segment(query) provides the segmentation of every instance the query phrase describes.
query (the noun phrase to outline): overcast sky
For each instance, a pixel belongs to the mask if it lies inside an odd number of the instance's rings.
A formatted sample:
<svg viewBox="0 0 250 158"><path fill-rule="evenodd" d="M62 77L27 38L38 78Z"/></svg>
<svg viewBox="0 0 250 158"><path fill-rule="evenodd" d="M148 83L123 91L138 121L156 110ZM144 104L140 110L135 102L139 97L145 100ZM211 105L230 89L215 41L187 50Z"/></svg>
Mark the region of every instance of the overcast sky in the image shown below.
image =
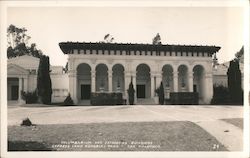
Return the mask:
<svg viewBox="0 0 250 158"><path fill-rule="evenodd" d="M104 36L108 33L115 38L114 42L120 43L152 43L152 38L159 32L163 43L164 44L203 45L214 45L222 47L217 56L220 63L231 60L236 52L239 51L243 43L243 9L235 7L214 7L210 8L202 7L150 7L88 7L39 7L22 8L8 8L7 21L8 25L13 24L19 27L24 27L28 29L27 34L31 36L30 43L36 43L38 48L51 57L49 62L53 65L65 65L67 60L67 55L63 54L58 45L59 42L75 41L84 42L98 42L103 40Z"/></svg>

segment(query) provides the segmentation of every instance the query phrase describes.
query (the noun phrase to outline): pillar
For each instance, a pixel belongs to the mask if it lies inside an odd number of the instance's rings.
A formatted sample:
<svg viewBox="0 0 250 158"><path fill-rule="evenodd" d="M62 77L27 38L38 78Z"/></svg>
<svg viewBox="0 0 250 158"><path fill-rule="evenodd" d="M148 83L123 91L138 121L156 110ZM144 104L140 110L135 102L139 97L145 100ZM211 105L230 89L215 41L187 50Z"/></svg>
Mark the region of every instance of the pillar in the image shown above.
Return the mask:
<svg viewBox="0 0 250 158"><path fill-rule="evenodd" d="M155 77L156 77L156 85L155 89L158 89L156 88L160 87L160 83L162 82L162 74L161 73L157 73Z"/></svg>
<svg viewBox="0 0 250 158"><path fill-rule="evenodd" d="M174 90L174 92L178 92L178 71L174 71L173 74Z"/></svg>
<svg viewBox="0 0 250 158"><path fill-rule="evenodd" d="M202 101L206 104L210 104L210 102L213 96L213 78L212 73L207 73L202 79L205 81L201 83L203 84L202 86L204 94L204 101Z"/></svg>
<svg viewBox="0 0 250 158"><path fill-rule="evenodd" d="M24 78L24 84L23 88L24 86L24 91L27 92L28 92L28 78Z"/></svg>
<svg viewBox="0 0 250 158"><path fill-rule="evenodd" d="M129 87L129 85L131 81L131 76L129 72L125 71L124 74L124 92L125 98L123 98L127 100L126 103L128 104L129 103L128 99L128 95L127 91Z"/></svg>
<svg viewBox="0 0 250 158"><path fill-rule="evenodd" d="M76 70L70 70L69 73L69 92L71 96L71 97L76 105L78 103L77 94L77 77Z"/></svg>
<svg viewBox="0 0 250 158"><path fill-rule="evenodd" d="M135 94L134 97L135 95L134 102L136 105L137 101L137 94L136 81L136 72L132 73L131 74L133 86L135 90Z"/></svg>
<svg viewBox="0 0 250 158"><path fill-rule="evenodd" d="M93 70L91 72L91 92L96 92L96 72L97 71Z"/></svg>
<svg viewBox="0 0 250 158"><path fill-rule="evenodd" d="M151 77L151 98L153 98L155 93L154 80L154 75L152 73L150 77Z"/></svg>
<svg viewBox="0 0 250 158"><path fill-rule="evenodd" d="M21 102L22 101L21 92L23 89L22 90L23 85L22 82L23 84L22 79L23 78L19 78L19 82L18 95L18 102Z"/></svg>
<svg viewBox="0 0 250 158"><path fill-rule="evenodd" d="M193 72L191 69L188 73L188 82L189 92L193 92Z"/></svg>
<svg viewBox="0 0 250 158"><path fill-rule="evenodd" d="M109 70L108 73L108 91L111 92L112 92L112 75L113 71L111 70Z"/></svg>

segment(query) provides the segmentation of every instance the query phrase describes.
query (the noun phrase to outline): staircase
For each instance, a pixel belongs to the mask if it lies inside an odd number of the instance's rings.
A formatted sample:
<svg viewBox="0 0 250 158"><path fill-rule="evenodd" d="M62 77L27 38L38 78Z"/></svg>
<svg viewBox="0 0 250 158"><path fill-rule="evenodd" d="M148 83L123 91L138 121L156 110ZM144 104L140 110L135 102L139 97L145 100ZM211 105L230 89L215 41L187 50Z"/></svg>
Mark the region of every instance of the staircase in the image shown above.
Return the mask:
<svg viewBox="0 0 250 158"><path fill-rule="evenodd" d="M137 98L137 102L136 105L156 105L154 98L142 98L144 99L139 98L138 100Z"/></svg>

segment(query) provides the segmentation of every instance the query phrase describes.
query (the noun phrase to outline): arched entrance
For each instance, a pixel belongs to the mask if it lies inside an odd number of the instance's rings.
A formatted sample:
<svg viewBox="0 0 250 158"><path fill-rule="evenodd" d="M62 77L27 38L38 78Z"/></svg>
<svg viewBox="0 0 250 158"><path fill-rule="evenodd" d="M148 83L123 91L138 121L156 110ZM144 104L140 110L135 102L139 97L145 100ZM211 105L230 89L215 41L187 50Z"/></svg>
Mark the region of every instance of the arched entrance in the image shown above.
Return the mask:
<svg viewBox="0 0 250 158"><path fill-rule="evenodd" d="M8 101L11 100L11 101L14 100L18 100L19 98L19 92L20 94L19 85L19 79L17 78L9 78L8 76L7 81L7 97Z"/></svg>
<svg viewBox="0 0 250 158"><path fill-rule="evenodd" d="M113 72L112 79L112 85L113 83L112 88L113 92L120 92L125 93L125 90L124 85L125 87L124 80L124 68L121 64L117 64L113 66L112 71Z"/></svg>
<svg viewBox="0 0 250 158"><path fill-rule="evenodd" d="M148 65L144 64L141 64L137 66L136 71L136 92L137 98L150 98L151 96L151 84L150 71L150 67Z"/></svg>
<svg viewBox="0 0 250 158"><path fill-rule="evenodd" d="M107 93L108 89L108 67L104 64L98 64L96 67L96 92L104 92L106 91Z"/></svg>
<svg viewBox="0 0 250 158"><path fill-rule="evenodd" d="M91 89L91 68L88 64L84 63L81 63L83 64L78 65L77 70L77 99L80 100L88 100L90 99Z"/></svg>
<svg viewBox="0 0 250 158"><path fill-rule="evenodd" d="M166 99L170 99L170 92L171 92L175 91L173 89L173 69L171 65L164 65L162 69L162 79L164 90L165 95L164 95Z"/></svg>
<svg viewBox="0 0 250 158"><path fill-rule="evenodd" d="M188 90L188 70L187 66L183 65L180 65L178 68L178 91L181 92L187 92Z"/></svg>
<svg viewBox="0 0 250 158"><path fill-rule="evenodd" d="M193 90L194 92L198 92L199 96L199 102L201 102L201 104L204 100L204 96L205 88L204 90L205 84L204 86L205 82L205 76L204 78L205 71L203 67L204 66L199 65L195 65L197 66L194 66L193 71Z"/></svg>

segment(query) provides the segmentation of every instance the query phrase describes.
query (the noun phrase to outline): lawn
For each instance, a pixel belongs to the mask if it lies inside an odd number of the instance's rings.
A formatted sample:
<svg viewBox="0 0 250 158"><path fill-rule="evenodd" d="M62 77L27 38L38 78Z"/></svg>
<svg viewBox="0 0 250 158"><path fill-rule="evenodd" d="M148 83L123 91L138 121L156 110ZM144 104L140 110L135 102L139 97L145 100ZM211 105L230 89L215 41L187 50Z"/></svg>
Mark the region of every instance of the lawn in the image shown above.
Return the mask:
<svg viewBox="0 0 250 158"><path fill-rule="evenodd" d="M122 123L100 123L82 124L38 125L29 127L15 126L8 126L8 150L11 151L29 150L38 151L48 150L65 151L212 151L216 150L221 151L227 151L227 149L212 136L196 124L186 121L173 121L169 122L146 122L134 123L130 122ZM220 148L213 148L216 146Z"/></svg>

